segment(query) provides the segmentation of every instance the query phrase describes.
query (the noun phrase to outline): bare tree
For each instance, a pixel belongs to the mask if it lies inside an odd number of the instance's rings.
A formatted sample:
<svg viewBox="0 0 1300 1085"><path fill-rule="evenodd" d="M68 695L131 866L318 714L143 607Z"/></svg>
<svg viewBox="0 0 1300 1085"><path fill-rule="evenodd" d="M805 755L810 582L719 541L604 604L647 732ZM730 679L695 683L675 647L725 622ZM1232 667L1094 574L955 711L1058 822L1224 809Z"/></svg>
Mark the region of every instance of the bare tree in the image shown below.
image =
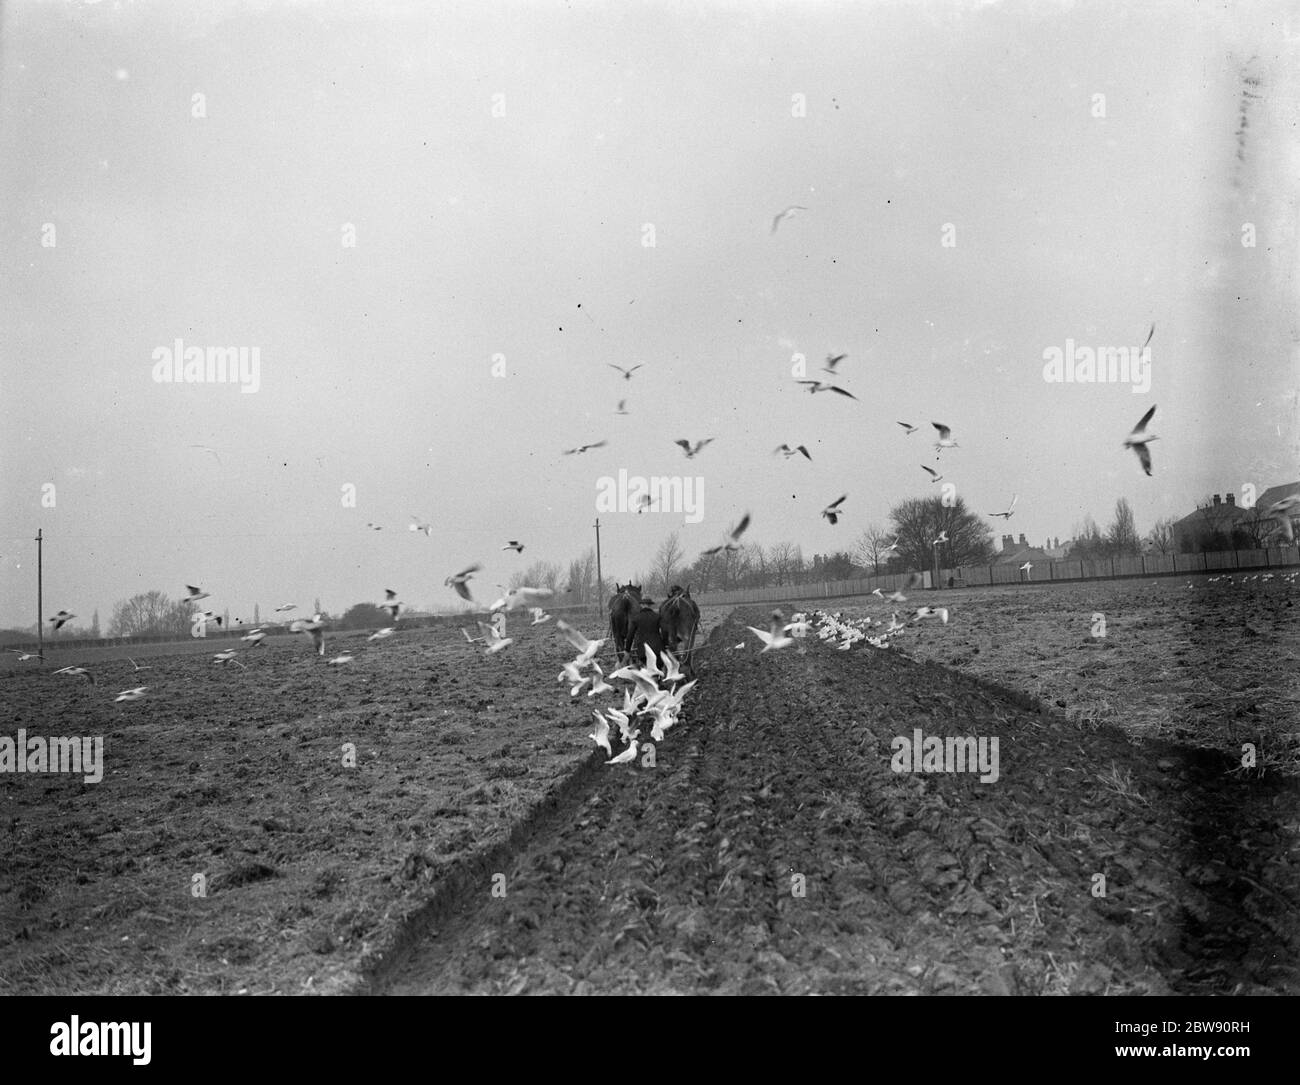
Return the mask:
<svg viewBox="0 0 1300 1085"><path fill-rule="evenodd" d="M888 562L888 555L893 552L886 549L894 539L887 531L876 525L869 525L858 537L854 544L852 555L861 566L871 568L874 573L879 574L882 557Z"/></svg>
<svg viewBox="0 0 1300 1085"><path fill-rule="evenodd" d="M1175 544L1174 526L1177 520L1172 517L1165 517L1154 524L1147 536L1148 541L1152 549L1162 554L1170 553L1174 550Z"/></svg>
<svg viewBox="0 0 1300 1085"><path fill-rule="evenodd" d="M953 505L946 507L938 496L927 498L912 498L899 503L891 509L890 516L899 545L898 551L906 567L918 570L930 569L934 555L934 540L946 532L947 539L939 554L940 563L950 567L982 563L986 561L992 552L992 534L985 522L966 508L963 499L957 498Z"/></svg>
<svg viewBox="0 0 1300 1085"><path fill-rule="evenodd" d="M1126 498L1121 497L1116 501L1114 518L1106 533L1106 540L1111 555L1124 556L1140 553L1140 538L1136 528L1134 516L1130 505Z"/></svg>
<svg viewBox="0 0 1300 1085"><path fill-rule="evenodd" d="M510 590L523 586L548 588L554 590L558 586L562 570L560 566L556 563L539 560L534 562L523 571L512 574L507 585Z"/></svg>
<svg viewBox="0 0 1300 1085"><path fill-rule="evenodd" d="M803 569L802 549L792 541L784 541L773 545L767 550L767 562L770 582L778 586L795 583Z"/></svg>
<svg viewBox="0 0 1300 1085"><path fill-rule="evenodd" d="M678 533L673 531L664 540L657 549L652 562L650 577L650 588L662 595L666 595L669 589L675 582L674 578L683 568L684 552L680 544Z"/></svg>
<svg viewBox="0 0 1300 1085"><path fill-rule="evenodd" d="M107 634L113 637L144 635L162 636L183 634L189 631L191 622L191 605L179 600L173 603L163 591L154 590L117 602L114 607Z"/></svg>

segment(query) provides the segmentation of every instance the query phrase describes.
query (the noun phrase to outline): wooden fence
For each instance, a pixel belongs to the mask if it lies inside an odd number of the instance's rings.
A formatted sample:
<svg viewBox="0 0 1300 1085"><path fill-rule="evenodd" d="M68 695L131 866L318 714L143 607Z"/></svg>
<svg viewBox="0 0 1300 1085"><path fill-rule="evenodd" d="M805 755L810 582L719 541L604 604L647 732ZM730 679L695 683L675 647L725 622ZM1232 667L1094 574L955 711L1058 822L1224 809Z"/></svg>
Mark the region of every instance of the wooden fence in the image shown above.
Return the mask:
<svg viewBox="0 0 1300 1085"><path fill-rule="evenodd" d="M1027 583L1036 584L1101 579L1179 575L1204 572L1254 570L1300 565L1300 546L1190 554L1161 554L1091 560L1070 560L1033 563L1031 569L1023 573L1016 563L980 565L941 570L936 584L928 572L924 574L924 588L946 587L951 579L955 588ZM911 573L896 573L842 581L804 583L784 586L703 593L693 596L699 605L735 605L865 595L878 588L885 593L900 589Z"/></svg>

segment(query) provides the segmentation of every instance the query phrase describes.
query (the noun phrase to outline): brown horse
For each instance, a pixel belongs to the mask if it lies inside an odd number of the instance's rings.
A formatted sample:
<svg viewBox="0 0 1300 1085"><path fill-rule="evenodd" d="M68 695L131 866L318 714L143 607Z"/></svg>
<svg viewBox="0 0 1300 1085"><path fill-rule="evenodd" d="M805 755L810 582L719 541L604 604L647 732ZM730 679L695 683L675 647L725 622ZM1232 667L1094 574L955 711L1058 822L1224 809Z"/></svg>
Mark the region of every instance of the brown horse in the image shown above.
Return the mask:
<svg viewBox="0 0 1300 1085"><path fill-rule="evenodd" d="M609 600L610 629L617 660L620 666L627 662L630 657L635 629L634 618L640 608L641 594L641 585L626 584L620 585L616 583L616 592Z"/></svg>
<svg viewBox="0 0 1300 1085"><path fill-rule="evenodd" d="M665 649L679 659L685 672L691 677L695 676L693 652L700 619L699 607L690 596L689 584L685 591L675 584L670 591L669 597L662 605L659 613L660 633ZM678 647L684 640L685 646L682 656L678 658Z"/></svg>

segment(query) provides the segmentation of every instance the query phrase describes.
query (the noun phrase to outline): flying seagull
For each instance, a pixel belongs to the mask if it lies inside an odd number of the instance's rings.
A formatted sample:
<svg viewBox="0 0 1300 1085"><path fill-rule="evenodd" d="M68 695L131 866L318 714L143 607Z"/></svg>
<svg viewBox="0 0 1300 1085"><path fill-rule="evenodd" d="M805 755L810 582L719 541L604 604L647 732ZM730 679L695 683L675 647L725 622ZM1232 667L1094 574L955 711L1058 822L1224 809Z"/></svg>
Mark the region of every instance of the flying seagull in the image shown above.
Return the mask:
<svg viewBox="0 0 1300 1085"><path fill-rule="evenodd" d="M612 750L609 739L609 723L599 711L593 709L593 714L597 721L595 731L588 735L599 747L603 748L608 755L612 756Z"/></svg>
<svg viewBox="0 0 1300 1085"><path fill-rule="evenodd" d="M378 630L366 639L372 641L386 639L392 636L396 631L394 627L385 627Z"/></svg>
<svg viewBox="0 0 1300 1085"><path fill-rule="evenodd" d="M382 530L382 527L372 522L367 522L366 526L373 530L378 531Z"/></svg>
<svg viewBox="0 0 1300 1085"><path fill-rule="evenodd" d="M187 596L184 601L187 603L194 603L210 597L210 594L204 591L199 587L191 585L187 585Z"/></svg>
<svg viewBox="0 0 1300 1085"><path fill-rule="evenodd" d="M626 399L619 400L619 402L615 413L619 415L627 415L630 413L625 409Z"/></svg>
<svg viewBox="0 0 1300 1085"><path fill-rule="evenodd" d="M920 465L922 469L932 476L931 480L933 484L942 480L943 476L938 474L937 472L925 465Z"/></svg>
<svg viewBox="0 0 1300 1085"><path fill-rule="evenodd" d="M388 610L393 620L396 621L400 609L404 604L397 600L397 593L390 589L385 589L385 602L379 605L380 609Z"/></svg>
<svg viewBox="0 0 1300 1085"><path fill-rule="evenodd" d="M431 537L432 524L417 517L412 517L412 523L408 526L410 531L422 532L426 534L426 537Z"/></svg>
<svg viewBox="0 0 1300 1085"><path fill-rule="evenodd" d="M909 591L923 583L921 574L913 572L909 577L904 590ZM894 602L907 602L907 597L903 594L903 590L897 590L884 598Z"/></svg>
<svg viewBox="0 0 1300 1085"><path fill-rule="evenodd" d="M917 427L901 421L896 423L904 429L906 434L910 435L917 430Z"/></svg>
<svg viewBox="0 0 1300 1085"><path fill-rule="evenodd" d="M794 216L797 212L809 210L808 208L800 205L790 205L774 217L771 228L771 233L775 234L779 226L784 219Z"/></svg>
<svg viewBox="0 0 1300 1085"><path fill-rule="evenodd" d="M262 630L258 629L253 631L246 635L240 638L241 641L248 642L255 647L262 643L266 635Z"/></svg>
<svg viewBox="0 0 1300 1085"><path fill-rule="evenodd" d="M1147 337L1141 349L1144 350L1150 342L1154 334L1154 330L1155 326L1153 321Z"/></svg>
<svg viewBox="0 0 1300 1085"><path fill-rule="evenodd" d="M848 356L845 354L840 354L834 356L828 355L826 365L822 367L824 371L834 375L837 364Z"/></svg>
<svg viewBox="0 0 1300 1085"><path fill-rule="evenodd" d="M317 654L323 656L325 653L325 649L322 629L323 623L317 614L311 621L299 620L290 624L290 632L301 632L310 634Z"/></svg>
<svg viewBox="0 0 1300 1085"><path fill-rule="evenodd" d="M274 608L275 612L287 612L297 608L295 604L284 604Z"/></svg>
<svg viewBox="0 0 1300 1085"><path fill-rule="evenodd" d="M1276 530L1280 531L1285 539L1289 542L1294 541L1294 530L1292 524L1293 509L1300 505L1300 494L1285 497L1269 506L1265 511L1266 516L1276 516L1279 520Z"/></svg>
<svg viewBox="0 0 1300 1085"><path fill-rule="evenodd" d="M515 540L509 540L507 544L500 549L503 550L513 550L521 554L524 549L524 545Z"/></svg>
<svg viewBox="0 0 1300 1085"><path fill-rule="evenodd" d="M765 644L760 653L783 648L794 643L794 638L786 635L787 626L782 613L779 609L772 612L769 631L765 632L754 627L746 626Z"/></svg>
<svg viewBox="0 0 1300 1085"><path fill-rule="evenodd" d="M543 608L539 607L532 607L530 610L533 616L533 621L529 624L534 625L543 624L552 620L552 615L546 614Z"/></svg>
<svg viewBox="0 0 1300 1085"><path fill-rule="evenodd" d="M142 686L128 690L121 691L115 698L115 702L128 702L141 699L149 687Z"/></svg>
<svg viewBox="0 0 1300 1085"><path fill-rule="evenodd" d="M679 439L673 442L684 450L687 459L692 459L697 454L706 446L714 440L714 438L708 438L697 442L693 447L687 439Z"/></svg>
<svg viewBox="0 0 1300 1085"><path fill-rule="evenodd" d="M1013 494L1013 498L1006 511L989 514L992 517L1001 517L1005 520L1009 520L1013 513L1013 510L1018 499L1018 495Z"/></svg>
<svg viewBox="0 0 1300 1085"><path fill-rule="evenodd" d="M38 653L25 652L17 649L6 649L6 651L12 652L18 656L18 661L24 661L30 659L38 659L40 658Z"/></svg>
<svg viewBox="0 0 1300 1085"><path fill-rule="evenodd" d="M65 610L61 610L46 621L54 623L54 630L56 631L69 621L77 616Z"/></svg>
<svg viewBox="0 0 1300 1085"><path fill-rule="evenodd" d="M1019 567L1019 571L1028 572L1033 568L1032 563L1027 561Z"/></svg>
<svg viewBox="0 0 1300 1085"><path fill-rule="evenodd" d="M787 444L784 443L774 450L774 454L781 453L788 459L800 453L811 462L811 457L808 451L804 445L799 445L792 448Z"/></svg>
<svg viewBox="0 0 1300 1085"><path fill-rule="evenodd" d="M607 638L593 641L588 639L578 630L562 619L557 619L555 629L577 650L578 654L573 662L580 667L593 660Z"/></svg>
<svg viewBox="0 0 1300 1085"><path fill-rule="evenodd" d="M521 586L510 590L501 598L495 601L490 607L489 611L497 611L501 610L512 611L524 606L530 606L534 603L551 598L554 594L553 589Z"/></svg>
<svg viewBox="0 0 1300 1085"><path fill-rule="evenodd" d="M445 579L444 584L452 587L461 598L472 601L467 581L471 578L473 573L481 571L481 565L475 564Z"/></svg>
<svg viewBox="0 0 1300 1085"><path fill-rule="evenodd" d="M832 526L836 525L841 514L837 509L846 498L848 496L845 494L822 510L821 514L823 518L827 518Z"/></svg>
<svg viewBox="0 0 1300 1085"><path fill-rule="evenodd" d="M738 540L750 524L750 514L746 513L735 528L726 537L723 543L718 546L704 550L702 554L710 556L719 552L724 549L731 551L736 551L742 548Z"/></svg>
<svg viewBox="0 0 1300 1085"><path fill-rule="evenodd" d="M219 464L223 463L220 459L219 455L215 449L209 446L197 444L191 444L190 447L199 449L213 454Z"/></svg>
<svg viewBox="0 0 1300 1085"><path fill-rule="evenodd" d="M937 545L941 543L950 541L948 536L946 530L941 530L939 536L934 539L932 545Z"/></svg>
<svg viewBox="0 0 1300 1085"><path fill-rule="evenodd" d="M822 391L831 391L840 394L849 398L858 399L853 394L837 386L827 383L814 380L798 380L797 383L808 386L808 390L812 395Z"/></svg>
<svg viewBox="0 0 1300 1085"><path fill-rule="evenodd" d="M627 368L622 367L612 363L605 363L610 367L614 368L623 374L625 380L630 381L632 378L632 373L636 370L643 367L643 363Z"/></svg>
<svg viewBox="0 0 1300 1085"><path fill-rule="evenodd" d="M1151 458L1147 443L1158 438L1153 434L1145 434L1145 428L1155 412L1157 406L1153 405L1143 416L1123 443L1124 447L1131 448L1135 451L1146 475L1152 475Z"/></svg>
<svg viewBox="0 0 1300 1085"><path fill-rule="evenodd" d="M54 674L65 674L84 677L88 679L91 684L95 684L94 676L83 667L69 666L55 671Z"/></svg>
<svg viewBox="0 0 1300 1085"><path fill-rule="evenodd" d="M949 611L945 608L936 608L924 606L917 609L913 622L917 622L929 617L938 617L943 624L948 624L949 616Z"/></svg>
<svg viewBox="0 0 1300 1085"><path fill-rule="evenodd" d="M958 447L957 442L951 438L951 432L950 427L936 422L932 422L932 426L938 431L939 439L934 446L938 449Z"/></svg>
<svg viewBox="0 0 1300 1085"><path fill-rule="evenodd" d="M608 443L604 440L587 444L571 449L562 451L563 455L579 454L591 449L603 447Z"/></svg>

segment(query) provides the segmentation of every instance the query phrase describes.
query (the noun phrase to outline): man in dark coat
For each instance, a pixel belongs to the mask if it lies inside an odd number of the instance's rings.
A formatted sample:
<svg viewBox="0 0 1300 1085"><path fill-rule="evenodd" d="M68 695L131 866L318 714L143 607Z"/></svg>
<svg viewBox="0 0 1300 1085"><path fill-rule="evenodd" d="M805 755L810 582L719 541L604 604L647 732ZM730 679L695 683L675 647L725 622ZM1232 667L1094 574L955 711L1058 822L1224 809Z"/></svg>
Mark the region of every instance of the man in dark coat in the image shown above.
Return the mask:
<svg viewBox="0 0 1300 1085"><path fill-rule="evenodd" d="M646 661L644 645L649 645L654 654L655 662L659 663L663 645L660 633L659 616L655 609L653 599L642 597L640 610L633 618L634 633L632 651L634 665L644 665Z"/></svg>

